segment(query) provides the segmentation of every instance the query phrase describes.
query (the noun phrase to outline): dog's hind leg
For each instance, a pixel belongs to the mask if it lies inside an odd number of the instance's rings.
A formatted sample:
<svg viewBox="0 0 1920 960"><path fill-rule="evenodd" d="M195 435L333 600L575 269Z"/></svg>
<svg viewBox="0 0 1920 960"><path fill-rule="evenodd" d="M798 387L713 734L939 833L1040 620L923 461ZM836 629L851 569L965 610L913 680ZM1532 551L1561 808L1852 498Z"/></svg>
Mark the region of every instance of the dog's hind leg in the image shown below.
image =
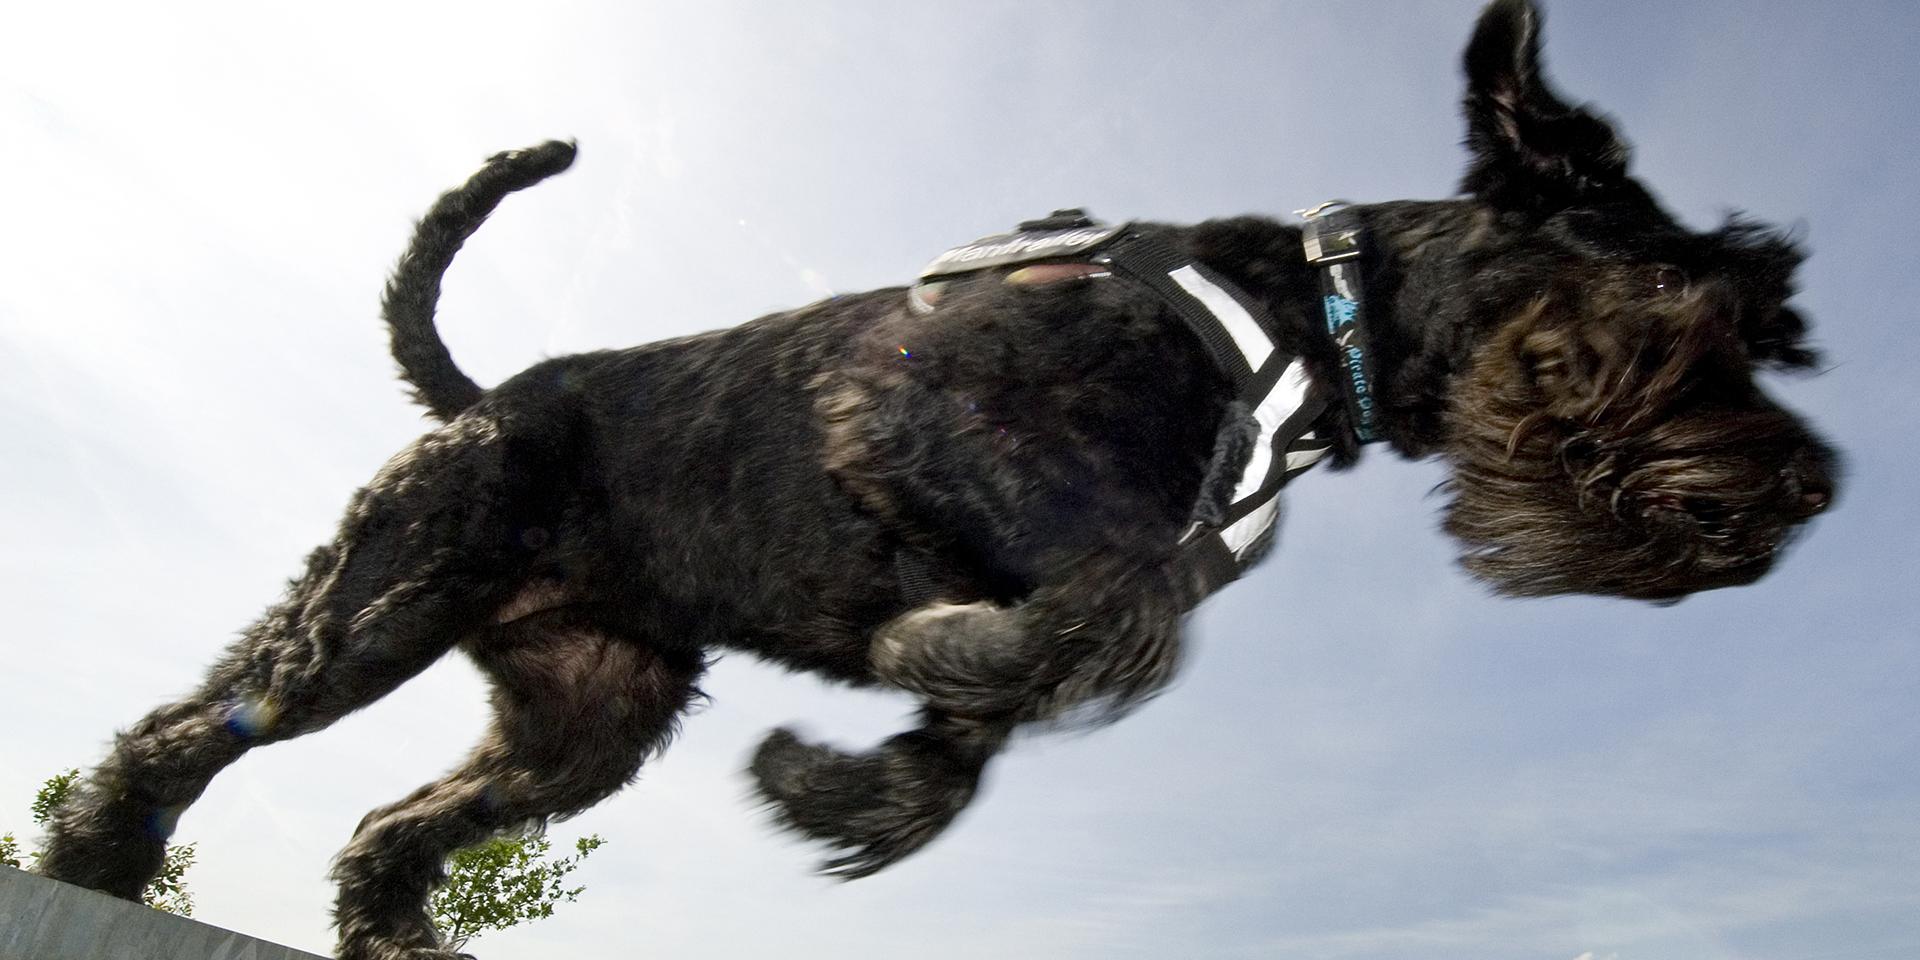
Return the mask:
<svg viewBox="0 0 1920 960"><path fill-rule="evenodd" d="M510 504L526 498L515 488L529 469L508 469L495 426L462 421L436 431L390 462L370 486L357 495L334 542L315 551L282 600L241 636L192 695L154 711L117 737L107 757L53 814L39 873L134 900L159 868L174 822L217 773L253 747L320 729L383 695L439 658L454 642L488 617L524 561Z"/></svg>
<svg viewBox="0 0 1920 960"><path fill-rule="evenodd" d="M497 834L579 812L632 781L642 762L671 738L680 713L698 693L695 684L705 665L697 650L658 648L622 635L577 608L536 613L488 631L468 644L469 651L493 680L495 716L491 728L463 765L394 804L369 813L337 860L332 874L339 884L336 914L343 960L424 960L456 956L444 948L426 910L431 889L444 879L444 865L451 853Z"/></svg>

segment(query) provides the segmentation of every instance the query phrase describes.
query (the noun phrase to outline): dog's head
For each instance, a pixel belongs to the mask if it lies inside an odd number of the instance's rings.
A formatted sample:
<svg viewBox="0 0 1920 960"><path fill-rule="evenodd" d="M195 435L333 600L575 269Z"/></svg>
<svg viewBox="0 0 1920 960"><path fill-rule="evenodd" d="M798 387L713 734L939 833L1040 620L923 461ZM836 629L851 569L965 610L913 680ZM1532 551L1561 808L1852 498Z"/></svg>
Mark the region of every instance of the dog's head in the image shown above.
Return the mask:
<svg viewBox="0 0 1920 960"><path fill-rule="evenodd" d="M1538 10L1526 0L1497 0L1483 15L1466 52L1468 144L1473 156L1463 189L1484 204L1485 231L1463 306L1481 335L1448 391L1444 451L1455 470L1445 528L1464 542L1467 567L1506 593L1598 593L1659 601L1754 580L1766 572L1797 529L1833 500L1837 458L1800 419L1771 400L1755 379L1761 371L1809 368L1817 359L1804 342L1806 323L1787 303L1799 254L1784 235L1735 218L1713 232L1697 233L1678 224L1628 172L1628 148L1605 118L1561 100L1540 74Z"/></svg>

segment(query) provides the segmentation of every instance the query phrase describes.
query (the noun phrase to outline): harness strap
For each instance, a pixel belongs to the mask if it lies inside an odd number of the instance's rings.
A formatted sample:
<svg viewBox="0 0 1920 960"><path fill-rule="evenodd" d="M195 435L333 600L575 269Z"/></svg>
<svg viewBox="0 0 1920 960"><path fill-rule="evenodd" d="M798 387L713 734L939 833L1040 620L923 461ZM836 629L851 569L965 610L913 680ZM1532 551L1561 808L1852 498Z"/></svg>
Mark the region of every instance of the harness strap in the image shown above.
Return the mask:
<svg viewBox="0 0 1920 960"><path fill-rule="evenodd" d="M1218 368L1228 375L1235 388L1237 415L1252 423L1222 425L1221 443L1227 445L1229 433L1245 435L1249 448L1223 457L1218 449L1191 524L1182 539L1187 564L1202 576L1208 594L1235 579L1261 555L1278 516L1280 487L1327 455L1332 443L1312 435L1312 427L1328 403L1313 387L1303 361L1276 348L1265 308L1239 288L1155 235L1130 234L1092 257L1147 285L1164 299L1200 339ZM1237 471L1225 503L1203 502L1221 483L1220 471Z"/></svg>
<svg viewBox="0 0 1920 960"><path fill-rule="evenodd" d="M1093 257L1095 262L1110 265L1146 285L1168 303L1202 342L1217 367L1229 376L1238 398L1249 399L1271 385L1275 371L1262 368L1276 353L1272 340L1253 316L1262 308L1239 289L1196 262L1156 235L1131 234Z"/></svg>
<svg viewBox="0 0 1920 960"><path fill-rule="evenodd" d="M1199 580L1201 598L1232 582L1265 553L1279 514L1279 489L1330 453L1332 440L1315 435L1314 425L1331 402L1310 380L1303 359L1281 352L1273 336L1274 323L1260 302L1156 234L1099 225L1073 209L1022 226L1022 232L990 237L943 254L922 273L922 286L948 276L1044 260L1052 264L1075 261L1099 265L1144 285L1165 302L1193 332L1233 388L1234 399L1216 437L1216 448L1174 563ZM1331 331L1337 314L1350 337L1358 337L1358 272L1358 220L1349 236L1331 229L1326 252L1309 243L1309 256L1347 269L1335 276L1323 262L1323 282L1333 285L1325 299ZM896 553L895 566L903 599L915 606L933 599L928 559L909 548ZM1363 339L1349 402L1364 400L1365 422L1371 429L1371 381ZM916 312L932 313L934 301L924 298ZM1346 299L1336 310L1335 293Z"/></svg>

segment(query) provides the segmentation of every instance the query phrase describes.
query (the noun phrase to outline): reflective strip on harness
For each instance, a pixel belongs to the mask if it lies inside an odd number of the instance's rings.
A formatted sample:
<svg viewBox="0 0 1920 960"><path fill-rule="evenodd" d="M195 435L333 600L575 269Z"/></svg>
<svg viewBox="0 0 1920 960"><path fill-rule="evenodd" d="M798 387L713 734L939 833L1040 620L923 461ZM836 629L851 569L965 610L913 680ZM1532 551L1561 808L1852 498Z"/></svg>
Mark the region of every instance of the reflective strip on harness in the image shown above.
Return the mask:
<svg viewBox="0 0 1920 960"><path fill-rule="evenodd" d="M1241 561L1248 548L1263 534L1273 527L1278 518L1279 501L1276 497L1263 503L1252 513L1220 531L1219 537L1236 562Z"/></svg>
<svg viewBox="0 0 1920 960"><path fill-rule="evenodd" d="M1317 438L1310 429L1301 432L1302 420L1309 424L1324 405L1315 403L1303 361L1295 358L1253 415L1260 428L1259 438L1235 488L1228 522L1219 532L1220 539L1239 566L1244 567L1248 550L1278 520L1278 490L1294 477L1315 465L1331 451L1331 445Z"/></svg>
<svg viewBox="0 0 1920 960"><path fill-rule="evenodd" d="M1251 369L1259 369L1274 352L1273 344L1245 308L1223 289L1205 277L1191 264L1170 272L1169 276L1184 289L1198 299L1226 330Z"/></svg>
<svg viewBox="0 0 1920 960"><path fill-rule="evenodd" d="M1265 485L1275 452L1271 446L1275 436L1290 416L1303 406L1311 386L1303 363L1296 358L1288 367L1274 387L1255 409L1254 415L1261 428L1261 444L1254 449L1232 499L1238 503L1258 493Z"/></svg>

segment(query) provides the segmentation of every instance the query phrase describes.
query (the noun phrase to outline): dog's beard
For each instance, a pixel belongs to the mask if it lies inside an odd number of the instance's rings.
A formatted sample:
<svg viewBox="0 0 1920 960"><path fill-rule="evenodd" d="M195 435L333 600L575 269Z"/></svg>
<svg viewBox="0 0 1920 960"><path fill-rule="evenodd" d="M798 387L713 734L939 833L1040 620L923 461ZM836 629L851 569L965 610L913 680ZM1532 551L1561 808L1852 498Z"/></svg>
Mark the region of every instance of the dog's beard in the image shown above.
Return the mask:
<svg viewBox="0 0 1920 960"><path fill-rule="evenodd" d="M1463 543L1462 563L1473 573L1507 594L1532 596L1568 593L1592 593L1666 602L1700 590L1748 584L1765 575L1798 528L1785 507L1793 486L1777 469L1770 472L1751 458L1736 456L1639 457L1623 451L1583 452L1581 439L1530 442L1508 459L1456 459L1444 528Z"/></svg>

